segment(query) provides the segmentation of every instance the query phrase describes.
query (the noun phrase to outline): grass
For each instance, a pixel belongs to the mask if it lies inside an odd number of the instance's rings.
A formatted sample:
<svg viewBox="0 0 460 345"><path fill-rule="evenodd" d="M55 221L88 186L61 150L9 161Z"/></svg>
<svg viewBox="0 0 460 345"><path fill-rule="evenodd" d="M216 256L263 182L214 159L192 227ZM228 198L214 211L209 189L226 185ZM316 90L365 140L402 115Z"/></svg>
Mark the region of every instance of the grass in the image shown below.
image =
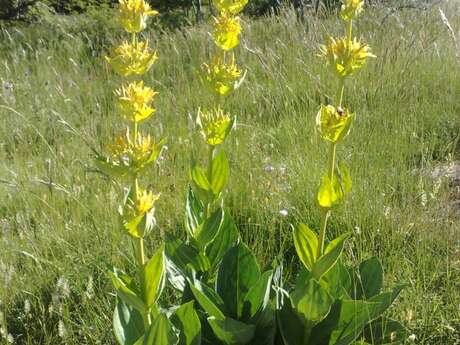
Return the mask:
<svg viewBox="0 0 460 345"><path fill-rule="evenodd" d="M116 214L122 188L94 169L92 150L102 150L120 122L113 108L113 93L118 79L102 61L106 50L119 38L110 27L111 21L103 16L97 21L79 18L51 17L42 25L23 27L4 26L0 33L0 116L2 120L0 136L0 344L9 332L17 344L114 344L110 320L115 297L106 272L113 265L129 270L133 267L128 238L120 231ZM437 165L459 159L460 107L460 70L453 42L435 7L425 11L373 9L357 23L357 32L367 39L378 59L372 60L349 87L344 99L359 114L351 134L337 152L350 166L354 184L352 193L333 215L329 235L350 231L356 234L347 249L347 260L354 262L376 254L384 264L387 283L403 281L409 285L390 313L416 334L416 344L460 344L460 237L460 218L452 203L452 190L446 180L433 180L428 173ZM245 84L227 104L238 117L238 128L225 148L230 152L232 174L226 201L245 241L255 250L261 263L268 264L277 256L284 257L291 279L298 265L291 242L289 223L304 222L318 230L320 215L314 202L319 179L326 165L325 148L313 129L319 103L333 94L337 87L315 54L327 34L338 33L337 19L307 17L304 23L298 21L293 11L284 9L279 16L245 20L244 42L238 50L239 64L249 71ZM144 181L163 194L157 209L158 231L149 238L148 247L150 254L166 231L184 234L182 223L190 157L205 157L204 148L192 124L198 107L212 104L197 78L198 66L209 59L211 45L204 24L177 31L150 30L146 34L161 55L147 82L158 89L156 120L149 124L152 134L168 137L168 151ZM460 9L442 3L454 24L460 20ZM279 215L281 208L290 212L286 219Z"/></svg>

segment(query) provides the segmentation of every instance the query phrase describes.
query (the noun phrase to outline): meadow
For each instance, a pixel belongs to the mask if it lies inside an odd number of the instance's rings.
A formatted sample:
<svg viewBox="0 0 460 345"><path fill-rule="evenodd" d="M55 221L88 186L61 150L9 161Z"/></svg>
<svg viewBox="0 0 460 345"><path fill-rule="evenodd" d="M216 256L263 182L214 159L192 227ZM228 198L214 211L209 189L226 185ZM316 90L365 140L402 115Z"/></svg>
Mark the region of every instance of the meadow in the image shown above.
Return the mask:
<svg viewBox="0 0 460 345"><path fill-rule="evenodd" d="M41 24L13 26L2 24L0 34L0 276L0 344L115 344L111 328L114 294L107 272L113 265L131 271L134 262L127 237L121 232L116 211L123 188L96 168L92 157L104 149L110 137L120 129L113 101L118 78L103 60L108 48L119 39L108 14L102 13L87 17L48 16ZM352 192L331 218L331 236L350 231L355 234L346 247L345 259L353 263L376 254L384 265L386 283L403 282L409 284L389 313L415 334L414 344L460 344L460 219L458 182L434 171L460 160L460 50L439 13L441 7L455 31L460 31L460 5L452 0L424 8L373 8L356 23L356 34L365 36L377 58L370 60L346 95L352 108L358 110L354 128L338 151L349 163L354 184ZM225 105L237 116L237 129L225 145L230 159L231 173L226 202L245 242L254 250L261 265L269 265L275 256L284 260L289 279L293 280L297 264L289 223L303 222L318 229L321 215L316 206L316 188L325 164L325 147L315 131L315 116L319 105L337 86L317 56L319 45L328 34L338 33L337 17L307 14L303 22L290 7L275 15L258 18L244 18L244 39L237 51L241 65L248 69L245 83ZM144 180L162 194L156 210L158 225L146 244L151 253L167 232L185 237L183 212L192 157L206 157L193 121L198 108L212 104L212 99L199 82L199 66L210 57L207 23L172 30L153 24L144 34L159 53L159 60L144 80L158 90L156 119L148 124L150 132L167 138L167 147L157 165L149 170Z"/></svg>

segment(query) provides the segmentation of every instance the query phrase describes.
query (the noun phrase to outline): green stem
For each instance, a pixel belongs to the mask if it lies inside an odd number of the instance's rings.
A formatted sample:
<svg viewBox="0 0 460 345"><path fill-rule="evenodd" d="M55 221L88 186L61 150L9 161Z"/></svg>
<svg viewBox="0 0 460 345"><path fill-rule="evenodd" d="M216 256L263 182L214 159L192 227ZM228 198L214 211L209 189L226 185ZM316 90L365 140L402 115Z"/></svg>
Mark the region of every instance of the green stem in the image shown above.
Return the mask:
<svg viewBox="0 0 460 345"><path fill-rule="evenodd" d="M348 34L348 41L351 42L352 40L352 34L353 26L353 22L351 19L348 24L347 32Z"/></svg>
<svg viewBox="0 0 460 345"><path fill-rule="evenodd" d="M319 240L319 244L317 252L317 259L323 254L324 250L325 237L326 237L327 224L331 214L330 208L328 208L323 210L323 214L322 216L320 229ZM329 160L328 175L331 183L333 184L336 153L336 143L331 143L329 156Z"/></svg>
<svg viewBox="0 0 460 345"><path fill-rule="evenodd" d="M137 37L136 39L136 33L132 33L132 45L135 46L136 45L136 41Z"/></svg>
<svg viewBox="0 0 460 345"><path fill-rule="evenodd" d="M142 298L145 302L146 299L145 280L145 261L146 263L145 254L145 249L143 236L139 238L135 239L136 249L135 251L138 269L139 275L139 283ZM134 189L133 195L134 200L133 201L136 206L139 188L137 174L133 176L132 188ZM145 327L148 327L151 323L150 316L147 312L143 317Z"/></svg>
<svg viewBox="0 0 460 345"><path fill-rule="evenodd" d="M339 87L337 97L338 102L338 106L341 107L343 102L345 86L345 78L341 77L339 80Z"/></svg>
<svg viewBox="0 0 460 345"><path fill-rule="evenodd" d="M207 177L210 184L212 184L213 172L212 174L213 166L213 158L215 147L216 146L210 145L207 147L209 148L208 153L208 164ZM206 216L209 217L211 212L211 201L209 201L207 207L206 212Z"/></svg>

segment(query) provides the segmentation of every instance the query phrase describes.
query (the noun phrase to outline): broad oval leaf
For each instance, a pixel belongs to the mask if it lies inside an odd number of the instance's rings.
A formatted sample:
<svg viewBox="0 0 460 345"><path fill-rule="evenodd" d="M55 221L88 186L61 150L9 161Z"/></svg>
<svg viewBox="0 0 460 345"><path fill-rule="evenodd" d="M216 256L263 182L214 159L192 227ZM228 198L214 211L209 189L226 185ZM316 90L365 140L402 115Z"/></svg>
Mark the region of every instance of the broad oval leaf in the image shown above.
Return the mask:
<svg viewBox="0 0 460 345"><path fill-rule="evenodd" d="M334 301L328 292L314 279L310 279L304 287L298 286L291 295L292 304L295 309L311 327L325 318L329 312Z"/></svg>
<svg viewBox="0 0 460 345"><path fill-rule="evenodd" d="M228 250L233 247L239 238L239 234L235 224L229 212L225 211L223 221L216 236L215 236L213 241L208 244L205 251L206 255L210 262L211 266L211 270L214 272L217 267Z"/></svg>
<svg viewBox="0 0 460 345"><path fill-rule="evenodd" d="M313 276L319 281L323 275L327 273L335 264L339 258L343 250L345 240L351 235L347 233L340 236L329 243L325 250L325 252L317 261L314 265L312 271Z"/></svg>
<svg viewBox="0 0 460 345"><path fill-rule="evenodd" d="M194 192L192 187L189 185L186 199L185 212L185 227L190 237L194 237L197 229L199 225L203 222L204 206L201 201Z"/></svg>
<svg viewBox="0 0 460 345"><path fill-rule="evenodd" d="M302 262L306 269L310 271L313 269L313 266L317 259L318 243L318 239L316 234L306 225L301 223L293 229L293 233L294 243L296 250L297 254Z"/></svg>
<svg viewBox="0 0 460 345"><path fill-rule="evenodd" d="M123 280L118 277L115 273L109 272L110 275L118 296L127 304L137 309L141 314L145 314L147 312L147 308L145 304L141 298L131 289L127 286Z"/></svg>
<svg viewBox="0 0 460 345"><path fill-rule="evenodd" d="M214 158L212 162L212 176L211 187L214 195L218 195L221 193L228 181L229 173L229 164L224 150L220 150L220 151Z"/></svg>
<svg viewBox="0 0 460 345"><path fill-rule="evenodd" d="M171 317L171 320L177 329L181 330L179 336L180 340L179 343L182 345L201 345L201 325L200 320L194 308L194 301L191 301L180 306L174 313Z"/></svg>
<svg viewBox="0 0 460 345"><path fill-rule="evenodd" d="M145 266L144 282L145 290L145 302L147 305L149 307L157 301L160 296L162 291L164 287L165 267L164 246L161 246L148 262Z"/></svg>
<svg viewBox="0 0 460 345"><path fill-rule="evenodd" d="M201 306L209 315L218 319L224 319L225 316L222 310L224 305L224 303L219 295L218 295L211 289L205 285L196 280L194 284L189 281L189 285L195 298Z"/></svg>
<svg viewBox="0 0 460 345"><path fill-rule="evenodd" d="M159 314L153 321L149 329L144 337L143 345L174 345L178 344L179 340L177 333L169 319L163 314Z"/></svg>
<svg viewBox="0 0 460 345"><path fill-rule="evenodd" d="M178 238L170 234L166 234L165 251L168 258L176 265L179 270L181 270L183 275L186 275L188 266L189 267L198 272L205 272L209 269L210 265L209 259L201 252L193 246L185 243Z"/></svg>
<svg viewBox="0 0 460 345"><path fill-rule="evenodd" d="M243 311L243 319L248 320L255 316L259 311L265 308L269 301L271 286L273 276L273 272L274 271L270 270L263 273L260 278L255 285L251 287L244 300Z"/></svg>
<svg viewBox="0 0 460 345"><path fill-rule="evenodd" d="M234 319L227 317L221 320L214 317L209 317L208 321L216 337L222 341L227 345L242 345L247 344L253 339L255 332L255 326L250 324L243 323Z"/></svg>
<svg viewBox="0 0 460 345"><path fill-rule="evenodd" d="M204 223L198 228L198 232L196 233L195 238L198 244L203 251L208 244L215 238L222 224L224 217L224 212L222 208L218 208L218 209L214 211L208 219L206 219Z"/></svg>
<svg viewBox="0 0 460 345"><path fill-rule="evenodd" d="M113 320L113 328L116 340L121 345L133 345L143 336L144 332L144 326L143 319L140 313L134 308L128 305L119 298L117 298L117 303L114 311Z"/></svg>
<svg viewBox="0 0 460 345"><path fill-rule="evenodd" d="M380 293L383 283L383 269L377 257L372 257L360 263L358 271L359 275L358 274L357 288L357 299L368 299Z"/></svg>
<svg viewBox="0 0 460 345"><path fill-rule="evenodd" d="M223 300L227 309L229 312L229 316L238 319L242 316L244 301L246 295L252 286L256 284L260 277L260 270L255 258L250 249L243 243L241 242L228 251L221 262L217 276L216 285L216 290Z"/></svg>
<svg viewBox="0 0 460 345"><path fill-rule="evenodd" d="M207 177L205 172L201 167L196 164L193 164L191 170L191 178L195 185L205 191L207 191L211 190L211 185Z"/></svg>

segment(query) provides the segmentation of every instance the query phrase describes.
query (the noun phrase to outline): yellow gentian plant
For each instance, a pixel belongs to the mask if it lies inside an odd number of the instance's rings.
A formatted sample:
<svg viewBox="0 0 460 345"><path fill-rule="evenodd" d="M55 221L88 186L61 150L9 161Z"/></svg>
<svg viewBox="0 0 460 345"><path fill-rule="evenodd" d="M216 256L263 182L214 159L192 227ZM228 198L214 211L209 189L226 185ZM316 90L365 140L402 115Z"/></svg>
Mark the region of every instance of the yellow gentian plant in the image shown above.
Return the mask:
<svg viewBox="0 0 460 345"><path fill-rule="evenodd" d="M162 151L163 141L153 139L150 134L141 132L139 125L152 117L156 110L152 104L157 93L153 88L145 85L141 77L148 72L158 58L157 54L141 36L140 32L146 28L148 17L158 14L145 0L119 0L117 17L121 28L129 34L130 38L113 50L106 60L122 78L122 86L113 92L116 99L116 110L126 124L126 129L107 146L107 155L100 155L96 161L99 168L104 172L129 184L122 204L119 208L119 213L121 228L132 239L138 274L133 278L116 269L109 273L117 293L117 304L113 317L115 337L120 345L157 345L186 344L187 333L191 332L199 339L201 326L192 304L186 304L177 308L175 313L164 313L158 304L165 282L165 257L163 244L150 259L146 253L145 239L155 226L155 206L161 195L142 187L141 177L146 168L157 160Z"/></svg>
<svg viewBox="0 0 460 345"><path fill-rule="evenodd" d="M335 38L329 37L326 44L320 47L320 54L337 80L339 86L333 104L321 105L316 117L316 129L320 136L329 146L327 170L322 177L317 197L317 201L322 213L319 236L305 224L300 224L293 229L293 236L295 248L302 265L301 270L292 291L286 292L281 281L275 282L275 288L277 292L277 317L279 330L284 345L323 344L365 344L388 343L402 340L406 333L405 328L395 320L391 320L382 316L402 290L403 285L396 285L391 292L381 292L383 279L383 271L379 260L375 257L363 261L356 267L346 267L340 259L348 233L343 234L326 244L327 227L333 206L337 204L351 188L351 178L348 170L343 162L337 163L336 147L349 133L356 115L347 107L344 95L346 84L351 77L364 66L368 58L375 57L367 45L353 37L353 20L363 12L364 0L343 0L340 16L345 25L345 34L343 38Z"/></svg>

